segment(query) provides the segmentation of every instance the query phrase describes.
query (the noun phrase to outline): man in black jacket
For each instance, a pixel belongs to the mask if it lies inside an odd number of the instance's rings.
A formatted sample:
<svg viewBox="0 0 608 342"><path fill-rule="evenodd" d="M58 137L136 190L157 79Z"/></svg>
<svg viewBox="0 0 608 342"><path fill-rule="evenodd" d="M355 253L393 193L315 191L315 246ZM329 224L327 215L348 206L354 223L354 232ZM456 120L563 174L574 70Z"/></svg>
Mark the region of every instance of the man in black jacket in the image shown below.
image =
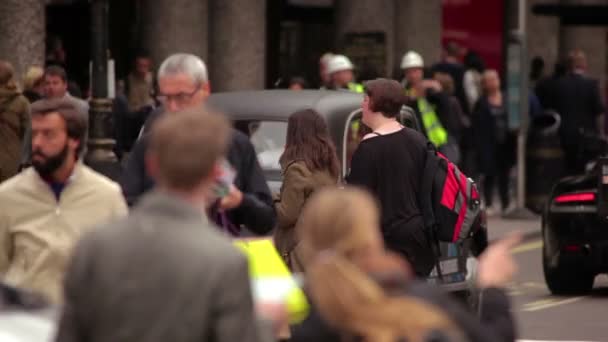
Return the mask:
<svg viewBox="0 0 608 342"><path fill-rule="evenodd" d="M143 193L151 189L154 185L154 181L146 171L145 162L145 156L148 145L148 138L146 133L150 130L155 120L165 112L172 113L191 107L203 106L210 93L210 88L205 63L194 55L186 54L176 54L169 57L163 62L158 71L159 95L163 107L150 115L144 127L142 136L134 146L121 180L122 189L129 205L133 205ZM226 212L227 217L231 224L237 227L244 226L258 234L265 234L273 228L275 221L275 214L271 194L259 165L255 151L247 136L234 129L227 157L232 167L236 170L236 177L226 196L219 200L217 208Z"/></svg>
<svg viewBox="0 0 608 342"><path fill-rule="evenodd" d="M553 102L550 107L560 114L562 120L560 128L560 133L566 160L566 166L569 174L577 174L583 172L587 162L597 156L588 154L595 146L590 146L584 136L604 136L604 110L597 80L592 79L586 76L587 63L585 54L580 49L570 53L568 60L569 73L558 79L554 86Z"/></svg>

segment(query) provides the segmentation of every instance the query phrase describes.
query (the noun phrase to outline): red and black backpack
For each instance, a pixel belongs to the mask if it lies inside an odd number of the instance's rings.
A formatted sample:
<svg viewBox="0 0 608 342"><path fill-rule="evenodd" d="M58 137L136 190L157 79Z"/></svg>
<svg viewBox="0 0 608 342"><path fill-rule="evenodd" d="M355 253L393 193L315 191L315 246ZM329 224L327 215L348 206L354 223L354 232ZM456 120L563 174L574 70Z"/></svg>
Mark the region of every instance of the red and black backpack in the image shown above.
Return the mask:
<svg viewBox="0 0 608 342"><path fill-rule="evenodd" d="M430 141L427 145L427 153L420 193L420 204L426 229L439 241L455 243L461 242L475 233L474 228L481 211L480 196L475 182L462 173L458 167L437 151Z"/></svg>

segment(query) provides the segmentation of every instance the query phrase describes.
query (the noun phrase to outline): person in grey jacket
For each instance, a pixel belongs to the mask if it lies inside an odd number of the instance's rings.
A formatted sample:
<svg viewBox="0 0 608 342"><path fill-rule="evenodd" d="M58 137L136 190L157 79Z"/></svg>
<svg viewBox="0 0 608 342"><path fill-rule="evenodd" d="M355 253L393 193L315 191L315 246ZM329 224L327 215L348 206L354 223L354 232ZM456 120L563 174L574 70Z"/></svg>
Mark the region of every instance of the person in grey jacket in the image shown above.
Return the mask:
<svg viewBox="0 0 608 342"><path fill-rule="evenodd" d="M230 137L229 122L221 115L194 109L174 115L161 117L151 133L148 160L149 171L157 179L157 188L141 200L128 218L101 227L85 236L77 246L65 280L65 302L56 341L115 341L130 342L181 341L255 342L263 340L263 331L257 323L252 300L247 260L231 243L229 239L207 220L205 213L209 194L221 173L222 162ZM178 134L190 129L192 134Z"/></svg>

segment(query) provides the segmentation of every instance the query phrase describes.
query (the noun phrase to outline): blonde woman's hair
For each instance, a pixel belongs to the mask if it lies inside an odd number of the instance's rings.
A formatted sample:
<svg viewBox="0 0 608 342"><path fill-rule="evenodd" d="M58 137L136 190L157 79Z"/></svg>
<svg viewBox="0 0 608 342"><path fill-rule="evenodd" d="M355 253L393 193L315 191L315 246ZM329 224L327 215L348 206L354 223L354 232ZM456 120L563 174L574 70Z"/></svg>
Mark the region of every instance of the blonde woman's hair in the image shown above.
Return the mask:
<svg viewBox="0 0 608 342"><path fill-rule="evenodd" d="M379 211L375 201L365 191L355 188L347 187L343 189L328 189L320 190L311 197L302 212L296 226L296 231L299 242L297 249L298 256L304 267L315 258L317 254L325 250L330 250L343 255L351 256L368 247L370 243L381 241L379 227Z"/></svg>
<svg viewBox="0 0 608 342"><path fill-rule="evenodd" d="M23 90L31 90L37 86L43 81L44 77L44 68L37 66L30 66L27 71L23 77Z"/></svg>
<svg viewBox="0 0 608 342"><path fill-rule="evenodd" d="M389 297L378 284L345 258L337 254L325 255L324 256L311 264L307 272L307 276L310 293L323 319L346 335L362 337L369 342L395 342L404 337L409 342L423 341L434 332L440 332L453 341L463 340L459 331L440 309L426 303L419 299L407 296L401 296Z"/></svg>

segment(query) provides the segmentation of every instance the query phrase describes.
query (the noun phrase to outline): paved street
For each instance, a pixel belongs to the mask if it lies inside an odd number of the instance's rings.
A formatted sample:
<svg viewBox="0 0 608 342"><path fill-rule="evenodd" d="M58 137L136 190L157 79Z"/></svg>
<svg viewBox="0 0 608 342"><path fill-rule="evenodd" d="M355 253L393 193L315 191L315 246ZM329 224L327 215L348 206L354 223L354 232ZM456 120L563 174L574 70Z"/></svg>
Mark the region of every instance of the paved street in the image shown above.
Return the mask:
<svg viewBox="0 0 608 342"><path fill-rule="evenodd" d="M509 290L513 300L513 309L518 322L520 340L550 341L608 341L608 326L605 319L608 314L608 277L604 275L597 277L593 292L585 296L560 297L551 295L544 282L541 260L541 253L542 243L538 234L540 227L540 219L534 220L505 220L497 218L491 218L489 224L492 238L497 238L513 230L521 230L526 236L526 241L514 250L519 267L519 273Z"/></svg>

